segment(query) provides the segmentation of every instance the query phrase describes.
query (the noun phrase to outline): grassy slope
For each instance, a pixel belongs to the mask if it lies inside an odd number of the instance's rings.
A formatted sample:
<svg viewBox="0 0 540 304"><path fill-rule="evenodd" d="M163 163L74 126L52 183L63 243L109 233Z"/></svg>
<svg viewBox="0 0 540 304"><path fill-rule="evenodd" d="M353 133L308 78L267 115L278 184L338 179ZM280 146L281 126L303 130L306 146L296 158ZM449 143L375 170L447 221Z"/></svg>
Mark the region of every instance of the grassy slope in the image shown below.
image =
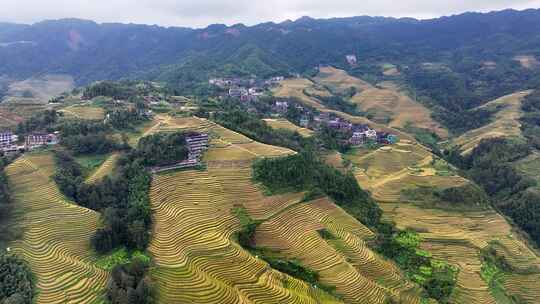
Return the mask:
<svg viewBox="0 0 540 304"><path fill-rule="evenodd" d="M478 251L492 241L500 242L499 252L514 262L513 267L529 269L540 262L538 254L530 249L504 218L491 209L480 208L470 211L452 211L437 209L430 209L402 201L401 190L412 187L427 186L443 189L444 188L463 185L470 182L461 177L455 176L438 175L436 170L431 164L433 157L429 151L403 134L406 140L393 147L371 151L357 150L345 156L355 167L355 175L362 187L371 191L374 198L380 201L385 217L394 221L402 229L410 228L419 232L425 239L423 246L437 257L447 260L459 267L458 288L453 296L455 303L495 303L495 299L488 285L480 276L481 261ZM529 290L540 290L540 282L535 280L540 274L535 272L527 275L512 274L508 276L505 281L508 291L533 303L540 301L540 294ZM305 87L315 86L311 81L300 79L284 81L281 87L274 90L277 96L294 96L314 107L327 111L318 101L303 94ZM519 288L519 284L525 284L526 288ZM351 116L342 113L342 117Z"/></svg>
<svg viewBox="0 0 540 304"><path fill-rule="evenodd" d="M520 131L521 124L519 120L522 114L521 107L521 102L526 95L530 94L530 91L523 91L502 97L479 107L497 111L494 115L492 122L480 128L469 131L452 140L453 145L459 146L463 154L468 154L477 146L482 139L498 137L509 137L522 138L521 129Z"/></svg>

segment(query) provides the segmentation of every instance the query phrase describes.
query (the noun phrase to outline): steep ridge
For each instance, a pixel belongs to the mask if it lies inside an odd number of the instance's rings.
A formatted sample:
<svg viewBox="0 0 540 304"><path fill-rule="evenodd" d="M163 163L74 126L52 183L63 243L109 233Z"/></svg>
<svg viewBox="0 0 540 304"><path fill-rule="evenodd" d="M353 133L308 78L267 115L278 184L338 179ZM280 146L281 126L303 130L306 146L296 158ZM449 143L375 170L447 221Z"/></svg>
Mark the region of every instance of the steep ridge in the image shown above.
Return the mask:
<svg viewBox="0 0 540 304"><path fill-rule="evenodd" d="M99 214L91 210L80 207L66 200L60 192L51 177L54 172L54 159L50 153L26 155L7 167L6 171L14 198L16 227L23 231L21 238L9 245L14 253L19 254L28 262L37 279L37 285L38 293L36 303L92 303L99 302L103 294L108 278L108 273L94 265L95 258L90 247L90 238L98 226Z"/></svg>
<svg viewBox="0 0 540 304"><path fill-rule="evenodd" d="M355 103L362 111L370 113L380 120L388 120L387 126L403 128L409 123L417 127L431 130L442 138L448 138L448 131L431 118L431 112L421 104L413 100L402 92L391 82L380 83L377 87L350 75L345 71L330 67L322 67L314 81L325 86L330 88L334 92L342 93L354 86L356 93L351 98L351 102Z"/></svg>
<svg viewBox="0 0 540 304"><path fill-rule="evenodd" d="M492 122L480 128L469 131L452 140L452 144L457 146L461 150L463 154L469 154L479 144L482 139L507 137L522 138L520 118L522 117L521 103L523 99L533 91L523 91L508 95L487 103L476 109L484 109L497 112L493 116Z"/></svg>
<svg viewBox="0 0 540 304"><path fill-rule="evenodd" d="M211 146L205 157L207 168L201 171L183 171L155 176L151 191L152 208L154 212L154 238L149 248L157 265L152 275L159 289L159 301L163 303L189 302L196 303L328 303L341 301L298 280L269 268L266 263L250 254L233 241L233 234L240 228L238 219L231 211L236 207L243 206L253 219L264 221L257 231L257 243L262 246L280 250L286 257L296 259L320 273L322 282L337 286L336 292L348 303L383 303L389 294L402 299L407 303L419 303L418 293L393 265L379 257L365 246L365 240L374 236L371 231L356 221L328 200L306 203L302 203L303 193L293 193L268 197L251 181L251 162L257 158L285 155L294 152L284 149L260 144L206 120L194 118L174 118L161 126L161 130L208 130L211 135ZM337 236L338 245L327 244L316 232L324 226ZM304 236L310 236L303 241Z"/></svg>

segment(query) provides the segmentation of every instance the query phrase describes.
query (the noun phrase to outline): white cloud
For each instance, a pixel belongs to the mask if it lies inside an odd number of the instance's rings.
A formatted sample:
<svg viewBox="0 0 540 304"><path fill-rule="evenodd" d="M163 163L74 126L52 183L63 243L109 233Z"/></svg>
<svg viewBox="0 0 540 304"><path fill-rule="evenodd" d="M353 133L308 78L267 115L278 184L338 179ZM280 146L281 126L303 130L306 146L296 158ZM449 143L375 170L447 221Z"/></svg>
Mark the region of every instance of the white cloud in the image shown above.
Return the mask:
<svg viewBox="0 0 540 304"><path fill-rule="evenodd" d="M267 21L281 21L287 19L293 19L306 15L323 18L348 16L367 15L427 18L470 11L487 11L508 8L540 8L540 0L448 0L444 1L424 0L370 0L366 1L352 0L269 0L265 1L248 0L87 0L0 0L0 21L31 23L43 20L73 17L94 20L100 22L127 22L152 24L201 27L214 23L223 23L230 24L239 23L254 24Z"/></svg>

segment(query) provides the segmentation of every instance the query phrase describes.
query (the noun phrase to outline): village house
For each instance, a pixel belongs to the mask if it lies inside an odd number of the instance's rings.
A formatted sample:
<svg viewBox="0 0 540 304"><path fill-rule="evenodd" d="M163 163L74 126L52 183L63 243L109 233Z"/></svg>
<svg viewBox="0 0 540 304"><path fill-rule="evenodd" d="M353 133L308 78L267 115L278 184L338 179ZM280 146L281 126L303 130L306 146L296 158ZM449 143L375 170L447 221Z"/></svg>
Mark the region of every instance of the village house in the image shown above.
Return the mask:
<svg viewBox="0 0 540 304"><path fill-rule="evenodd" d="M286 101L276 101L274 105L274 109L279 113L285 113L288 111L289 103Z"/></svg>
<svg viewBox="0 0 540 304"><path fill-rule="evenodd" d="M194 134L189 136L188 137L187 135L186 140L188 151L188 159L195 159L199 160L203 152L207 149L208 145L209 138L208 134Z"/></svg>
<svg viewBox="0 0 540 304"><path fill-rule="evenodd" d="M367 139L372 140L377 140L377 131L373 129L370 129L364 132L364 133Z"/></svg>
<svg viewBox="0 0 540 304"><path fill-rule="evenodd" d="M283 76L275 76L277 77L273 77L265 81L265 84L270 85L275 85L284 80L286 78Z"/></svg>
<svg viewBox="0 0 540 304"><path fill-rule="evenodd" d="M257 96L262 96L263 94L263 89L262 89L258 87L251 87L253 88L249 88L248 92L250 95Z"/></svg>
<svg viewBox="0 0 540 304"><path fill-rule="evenodd" d="M330 114L325 112L314 118L315 122L320 123L327 123L330 119Z"/></svg>
<svg viewBox="0 0 540 304"><path fill-rule="evenodd" d="M395 135L389 133L383 132L384 133L379 133L377 136L377 142L381 144L393 144L397 143L398 139L399 138Z"/></svg>
<svg viewBox="0 0 540 304"><path fill-rule="evenodd" d="M240 98L243 96L247 96L248 94L247 90L245 88L241 87L233 87L235 88L230 88L229 91L228 95L231 97L236 98Z"/></svg>
<svg viewBox="0 0 540 304"><path fill-rule="evenodd" d="M365 141L366 137L364 132L353 132L353 134L352 136L349 140L349 144L351 144L353 146L359 146L365 143Z"/></svg>
<svg viewBox="0 0 540 304"><path fill-rule="evenodd" d="M233 85L233 81L229 79L217 78L211 78L213 79L209 79L209 84L217 86L221 88L223 88L228 87Z"/></svg>
<svg viewBox="0 0 540 304"><path fill-rule="evenodd" d="M300 120L300 126L304 128L308 128L309 126L309 119L305 117L302 117Z"/></svg>
<svg viewBox="0 0 540 304"><path fill-rule="evenodd" d="M15 145L18 139L18 136L13 134L11 131L0 132L0 147L1 149L10 148Z"/></svg>
<svg viewBox="0 0 540 304"><path fill-rule="evenodd" d="M346 59L349 64L353 66L357 64L357 59L356 55L350 54L351 55L346 55Z"/></svg>
<svg viewBox="0 0 540 304"><path fill-rule="evenodd" d="M54 132L56 133L33 133L29 135L26 136L25 145L26 149L31 149L42 146L49 145L54 145L58 143L58 132Z"/></svg>

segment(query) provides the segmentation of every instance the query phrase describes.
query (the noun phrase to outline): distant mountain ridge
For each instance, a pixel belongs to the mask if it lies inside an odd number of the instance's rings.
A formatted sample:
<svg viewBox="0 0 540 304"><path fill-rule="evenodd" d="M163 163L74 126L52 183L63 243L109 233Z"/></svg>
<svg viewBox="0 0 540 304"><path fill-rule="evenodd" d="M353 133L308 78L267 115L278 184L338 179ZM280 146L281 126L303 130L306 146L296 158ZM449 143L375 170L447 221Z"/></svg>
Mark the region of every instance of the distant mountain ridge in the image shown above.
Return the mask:
<svg viewBox="0 0 540 304"><path fill-rule="evenodd" d="M509 10L485 14L471 13L429 20L402 19L364 16L357 17L325 19L301 18L292 22L274 23L270 22L252 26L238 24L233 26L211 25L203 29L196 29L129 24L109 23L98 24L92 21L73 19L45 21L30 25L0 23L0 68L0 73L17 78L24 78L42 73L56 73L71 74L81 84L100 79L116 79L159 66L182 63L195 54L213 57L221 61L231 56L248 44L265 51L278 62L272 69L280 70L285 62L288 70L301 72L319 63L343 64L345 54L356 53L362 58L373 56L390 59L402 57L404 53L391 47L398 46L404 51L424 56L426 45L430 49L428 53L463 47L467 48L471 42L480 39L496 45L502 41L513 46L509 50L539 50L540 38L535 33L540 32L540 10L530 10L521 11ZM29 41L34 43L20 44L13 42ZM530 38L523 42L522 37Z"/></svg>

